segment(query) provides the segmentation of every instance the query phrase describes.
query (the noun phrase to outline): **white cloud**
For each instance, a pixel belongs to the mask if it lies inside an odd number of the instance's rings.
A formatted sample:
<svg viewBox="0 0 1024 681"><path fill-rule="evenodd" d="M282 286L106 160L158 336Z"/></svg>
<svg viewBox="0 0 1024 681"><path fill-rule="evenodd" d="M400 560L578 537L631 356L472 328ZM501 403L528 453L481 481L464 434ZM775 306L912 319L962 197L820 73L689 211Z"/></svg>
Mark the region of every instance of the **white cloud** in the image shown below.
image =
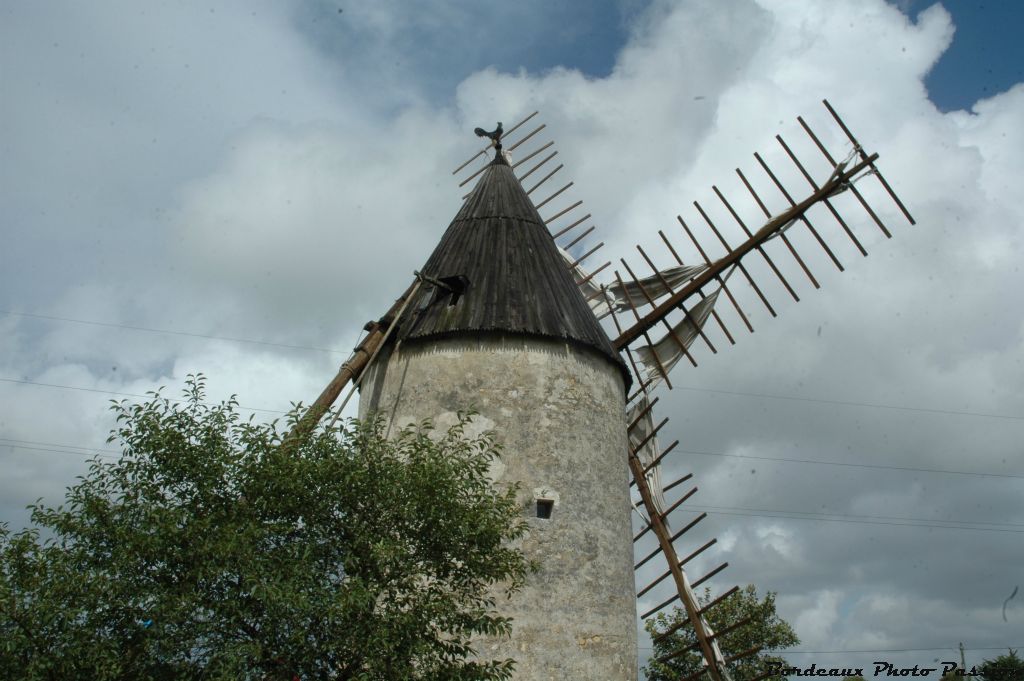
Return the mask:
<svg viewBox="0 0 1024 681"><path fill-rule="evenodd" d="M802 645L808 650L830 641L833 628L839 618L839 606L841 598L841 592L832 590L823 590L813 594L806 604L792 623L796 631L800 633Z"/></svg>

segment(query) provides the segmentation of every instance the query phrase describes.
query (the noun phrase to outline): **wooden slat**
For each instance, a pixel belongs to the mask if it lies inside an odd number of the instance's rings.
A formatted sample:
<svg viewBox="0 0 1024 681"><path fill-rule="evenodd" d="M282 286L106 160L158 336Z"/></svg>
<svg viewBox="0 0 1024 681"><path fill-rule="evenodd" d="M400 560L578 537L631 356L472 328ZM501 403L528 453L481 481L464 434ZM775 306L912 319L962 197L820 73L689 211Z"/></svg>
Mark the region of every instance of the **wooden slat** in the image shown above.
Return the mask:
<svg viewBox="0 0 1024 681"><path fill-rule="evenodd" d="M698 487L694 487L686 494L678 500L669 508L660 515L664 519L668 517L668 515L698 491ZM649 524L639 533L632 538L634 543L644 536L653 526Z"/></svg>
<svg viewBox="0 0 1024 681"><path fill-rule="evenodd" d="M827 100L823 98L822 102L847 136L856 149L858 149L862 159L866 159L867 155L863 150L859 143L839 116ZM916 224L914 219L901 201L889 185L873 163L871 163L871 168L876 171L877 177L887 192L897 205L911 225Z"/></svg>
<svg viewBox="0 0 1024 681"><path fill-rule="evenodd" d="M581 200L576 201L576 202L565 208L561 211L544 220L545 224L549 224L560 217L571 211L582 204Z"/></svg>
<svg viewBox="0 0 1024 681"><path fill-rule="evenodd" d="M877 154L872 154L869 159L861 162L848 171L839 174L823 185L821 190L812 194L799 203L766 223L757 233L726 256L716 261L704 272L674 294L630 328L620 334L612 345L620 349L636 340L652 326L683 302L725 270L734 265L739 265L739 260L753 249L755 245L768 239L791 220L800 218L809 208L831 193L841 184L861 170L871 161L877 158Z"/></svg>
<svg viewBox="0 0 1024 681"><path fill-rule="evenodd" d="M694 474L688 473L675 481L663 487L663 492L667 492L676 486L692 478Z"/></svg>
<svg viewBox="0 0 1024 681"><path fill-rule="evenodd" d="M712 305L711 314L718 324L729 341L731 345L735 345L735 340L716 310ZM678 265L682 266L684 263L666 236L663 231L659 230L658 233L668 249L675 259ZM697 291L703 301L706 297L702 289Z"/></svg>
<svg viewBox="0 0 1024 681"><path fill-rule="evenodd" d="M718 272L715 278L731 302L751 334L754 330L747 316L744 312L727 286L724 280ZM677 220L701 255L710 268L713 264L706 252L697 240L687 224L681 216L677 215Z"/></svg>
<svg viewBox="0 0 1024 681"><path fill-rule="evenodd" d="M552 236L556 239L560 237L572 229L577 226L591 217L590 212L581 218L576 221L553 235Z"/></svg>
<svg viewBox="0 0 1024 681"><path fill-rule="evenodd" d="M720 572L728 567L728 562L724 562L710 572L705 575L692 583L691 588L695 589L702 584Z"/></svg>
<svg viewBox="0 0 1024 681"><path fill-rule="evenodd" d="M805 215L800 215L799 218L803 222L817 242L827 254L835 265L840 271L844 271L844 267ZM759 154L755 152L754 157L765 172L790 204L794 208L797 204L778 178Z"/></svg>
<svg viewBox="0 0 1024 681"><path fill-rule="evenodd" d="M816 289L820 289L820 285L802 258L796 251L786 234L784 230L780 230L779 236L788 249ZM766 206L740 169L736 167L735 171L744 185L764 214L766 218L771 219L771 214Z"/></svg>
<svg viewBox="0 0 1024 681"><path fill-rule="evenodd" d="M554 144L554 142L548 142L535 150L531 153L510 166L514 169L531 159Z"/></svg>
<svg viewBox="0 0 1024 681"><path fill-rule="evenodd" d="M739 591L739 586L734 586L724 593L708 603L701 608L701 613L702 615L723 601Z"/></svg>
<svg viewBox="0 0 1024 681"><path fill-rule="evenodd" d="M867 252L838 212L832 205L828 198L824 198L822 202L830 211L841 227L850 238L863 256L867 257ZM804 177L816 192L819 188L817 184L806 170L803 165L789 147L784 141L781 135L776 135L776 139ZM868 211L887 237L891 239L891 235L871 209L865 204ZM853 187L853 184L848 184L847 188Z"/></svg>

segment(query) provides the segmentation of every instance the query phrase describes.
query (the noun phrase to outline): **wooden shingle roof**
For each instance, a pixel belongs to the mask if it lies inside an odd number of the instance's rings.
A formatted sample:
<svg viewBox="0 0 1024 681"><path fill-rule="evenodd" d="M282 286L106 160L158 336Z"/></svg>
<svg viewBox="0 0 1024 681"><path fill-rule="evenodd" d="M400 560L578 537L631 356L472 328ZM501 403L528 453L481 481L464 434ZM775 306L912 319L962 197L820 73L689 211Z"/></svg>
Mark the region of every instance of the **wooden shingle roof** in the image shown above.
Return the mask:
<svg viewBox="0 0 1024 681"><path fill-rule="evenodd" d="M583 297L544 222L505 159L498 153L456 216L421 271L428 280L401 322L398 338L412 339L492 332L539 336L560 339L597 350L625 371L625 365ZM427 284L431 279L449 283L457 291Z"/></svg>

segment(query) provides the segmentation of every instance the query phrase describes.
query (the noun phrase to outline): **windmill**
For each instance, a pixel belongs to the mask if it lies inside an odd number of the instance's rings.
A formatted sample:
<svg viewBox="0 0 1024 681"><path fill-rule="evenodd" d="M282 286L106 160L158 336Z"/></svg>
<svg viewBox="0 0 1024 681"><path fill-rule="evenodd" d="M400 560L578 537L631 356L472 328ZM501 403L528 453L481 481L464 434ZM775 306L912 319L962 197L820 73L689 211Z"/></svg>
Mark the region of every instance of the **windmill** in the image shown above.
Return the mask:
<svg viewBox="0 0 1024 681"><path fill-rule="evenodd" d="M508 130L476 131L491 142L454 171L461 189L476 181L448 229L407 290L383 317L366 325L367 335L299 423L299 431L312 429L351 382L346 402L359 387L361 415L377 411L397 428L429 418L442 422L470 406L478 410L477 427L495 431L506 452L492 476L500 483L520 483L524 512L532 519L523 549L541 568L504 611L514 618L511 641L483 641L484 654L517 658L517 678L636 678L636 599L665 593L640 615L644 619L679 601L687 617L675 627L690 626L704 666L688 679L730 680L729 665L758 649L722 654L719 638L749 622L739 621L713 632L705 614L739 589L734 586L703 606L692 591L727 568L727 562L692 580L686 565L716 544L714 539L686 553L677 549L706 513L681 523L674 515L698 489L672 492L692 475L663 484L659 466L679 442L660 449L657 436L669 419L654 420L660 387L672 388L670 374L679 363L695 366L700 345L717 354L713 335L737 343L725 320L733 316L752 334L747 297L777 316L760 280L767 271L796 302L800 296L775 259L788 258L815 289L821 285L798 246L809 243L840 271L846 269L813 220L822 217L863 256L868 253L843 213L854 202L888 239L892 234L856 184L871 175L912 225L913 219L877 168L878 154L866 152L827 100L826 111L850 144L846 157L830 151L802 117L796 119L827 170L817 179L780 135L775 138L809 187L797 198L759 153L753 157L778 194L767 200L739 168L735 172L764 221L752 229L718 186L713 192L744 238L730 244L706 207L693 202L700 221L713 235L721 256L698 239L696 223L676 216L690 249L679 249L664 231L658 231L665 266L638 244L643 271L620 259L621 270L606 262L587 272L583 264L604 246L584 244L593 231L579 201L568 199L571 181L548 193L539 191L563 169L552 141L542 142L536 111ZM665 564L651 581L636 591L634 575L656 558ZM634 536L631 513L643 519ZM767 206L780 199L785 203L775 214Z"/></svg>

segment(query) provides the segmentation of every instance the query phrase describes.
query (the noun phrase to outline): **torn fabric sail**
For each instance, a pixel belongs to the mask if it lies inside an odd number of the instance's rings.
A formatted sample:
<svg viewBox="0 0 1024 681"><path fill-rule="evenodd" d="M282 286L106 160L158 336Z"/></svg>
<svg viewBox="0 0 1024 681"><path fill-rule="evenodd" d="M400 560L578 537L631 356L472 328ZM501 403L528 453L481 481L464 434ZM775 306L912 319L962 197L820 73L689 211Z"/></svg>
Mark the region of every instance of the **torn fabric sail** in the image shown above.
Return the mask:
<svg viewBox="0 0 1024 681"><path fill-rule="evenodd" d="M634 449L641 464L647 472L644 476L650 490L656 513L663 514L666 507L660 470L660 465L652 466L658 454L659 450L656 436L646 439L654 430L652 410L648 409L650 402L645 394L627 413L627 423L634 423L642 412L647 411L643 416L629 432L629 446ZM669 520L664 519L667 526Z"/></svg>
<svg viewBox="0 0 1024 681"><path fill-rule="evenodd" d="M651 381L651 387L663 378L661 367L667 374L684 355L684 348L680 347L677 337L687 349L699 334L711 313L721 289L718 289L696 304L682 320L672 328L673 333L668 333L652 346L646 345L639 347L635 350L636 357L643 366L644 375L640 380Z"/></svg>
<svg viewBox="0 0 1024 681"><path fill-rule="evenodd" d="M669 268L635 282L631 280L604 286L595 283L584 269L577 264L573 268L576 281L585 281L579 287L599 320L612 313L649 304L649 300L655 300L671 293L680 286L707 269L707 265L681 265ZM560 249L562 256L571 265L575 260L565 251Z"/></svg>

